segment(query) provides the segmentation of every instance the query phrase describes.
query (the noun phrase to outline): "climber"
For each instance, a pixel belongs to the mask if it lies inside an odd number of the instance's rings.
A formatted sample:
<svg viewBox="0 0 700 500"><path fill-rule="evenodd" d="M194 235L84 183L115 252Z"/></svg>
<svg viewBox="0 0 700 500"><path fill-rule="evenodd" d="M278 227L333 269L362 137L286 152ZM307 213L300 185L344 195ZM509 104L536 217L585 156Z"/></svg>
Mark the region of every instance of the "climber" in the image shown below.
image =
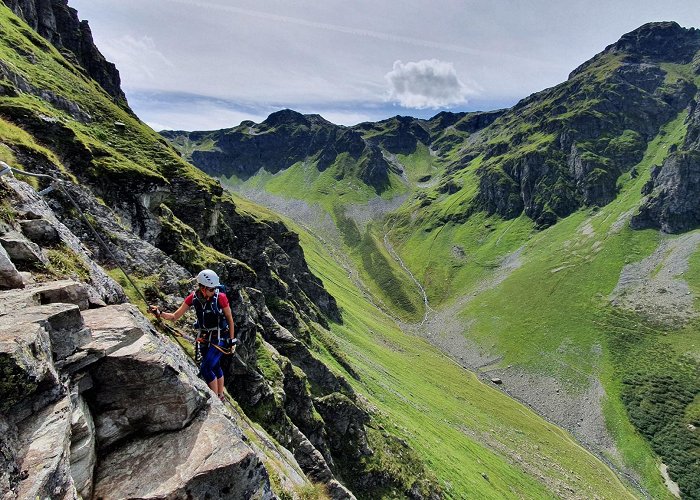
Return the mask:
<svg viewBox="0 0 700 500"><path fill-rule="evenodd" d="M228 299L225 293L220 290L220 284L218 276L213 270L205 269L200 272L197 277L198 288L187 296L180 307L173 313L160 311L157 306L150 306L151 312L163 320L177 321L194 304L197 320L195 326L199 331L197 342L202 349L202 361L200 367L200 375L223 402L224 396L224 376L220 361L223 354L232 353L239 340L235 338L233 318Z"/></svg>

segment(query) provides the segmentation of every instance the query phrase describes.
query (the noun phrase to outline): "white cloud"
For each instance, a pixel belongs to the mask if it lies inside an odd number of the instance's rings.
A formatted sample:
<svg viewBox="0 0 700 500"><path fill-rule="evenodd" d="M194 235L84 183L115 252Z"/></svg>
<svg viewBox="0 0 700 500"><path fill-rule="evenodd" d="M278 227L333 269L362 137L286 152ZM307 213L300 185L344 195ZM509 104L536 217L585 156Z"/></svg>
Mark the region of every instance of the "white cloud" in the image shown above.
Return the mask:
<svg viewBox="0 0 700 500"><path fill-rule="evenodd" d="M467 96L476 94L476 90L465 85L458 77L453 63L433 59L404 63L399 60L394 62L392 71L384 75L389 84L389 98L399 102L402 107L421 109L447 107L467 102Z"/></svg>

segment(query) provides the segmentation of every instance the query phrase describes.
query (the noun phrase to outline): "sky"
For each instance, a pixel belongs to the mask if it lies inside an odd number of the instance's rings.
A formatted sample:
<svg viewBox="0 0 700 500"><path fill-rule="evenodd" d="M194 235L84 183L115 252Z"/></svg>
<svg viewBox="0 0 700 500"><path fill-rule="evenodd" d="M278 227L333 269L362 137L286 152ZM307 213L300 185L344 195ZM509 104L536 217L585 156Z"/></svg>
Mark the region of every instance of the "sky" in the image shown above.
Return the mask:
<svg viewBox="0 0 700 500"><path fill-rule="evenodd" d="M333 123L348 125L402 115L428 118L442 111L477 111L509 107L528 95L565 81L573 69L642 24L654 21L677 21L682 27L700 27L700 8L695 0L401 0L68 0L81 19L88 19L97 48L120 70L122 87L134 112L154 129L207 130L234 127L244 120L262 121L271 113L284 108L319 114Z"/></svg>

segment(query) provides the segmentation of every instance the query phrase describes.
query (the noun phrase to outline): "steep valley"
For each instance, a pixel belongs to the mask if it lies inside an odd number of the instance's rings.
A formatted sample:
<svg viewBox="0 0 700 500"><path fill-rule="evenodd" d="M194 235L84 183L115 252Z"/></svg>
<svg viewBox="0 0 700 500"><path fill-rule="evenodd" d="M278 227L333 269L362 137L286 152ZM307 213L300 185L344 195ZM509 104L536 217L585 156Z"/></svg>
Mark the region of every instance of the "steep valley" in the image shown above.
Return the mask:
<svg viewBox="0 0 700 500"><path fill-rule="evenodd" d="M426 121L403 116L345 128L319 117L282 109L263 121L217 131L156 133L136 118L120 88L118 71L94 47L88 27L64 1L20 0L0 4L0 159L7 167L0 176L0 412L0 488L3 498L360 498L674 498L673 487L685 498L700 498L700 314L700 199L697 180L700 163L700 32L670 23L651 23L628 34L573 72L567 82L526 98L511 109L471 113L440 113ZM240 347L225 363L228 396L221 404L197 376L189 335L191 316L168 329L147 315L147 302L172 311L192 287L191 277L206 266L215 270L229 287Z"/></svg>
<svg viewBox="0 0 700 500"><path fill-rule="evenodd" d="M236 161L219 160L227 146L214 140L192 162L220 177L226 186L286 214L327 243L337 238L332 254L351 256L340 260L366 297L391 316L403 331L428 340L464 367L475 371L487 382L498 379L503 390L563 427L655 498L669 495L659 471L659 460L677 464L668 468L690 499L697 488L697 458L698 330L695 300L697 248L697 192L693 190L697 159L697 90L700 85L697 29L685 30L672 23L656 23L636 29L573 72L567 82L527 98L513 108L489 114L441 114L428 121L401 117L351 128L382 149L389 181L375 186L353 176L353 169L332 172L336 184L318 183L329 171L316 167L317 152L289 162L289 168L273 171L249 158L246 177L239 176ZM307 118L287 112L286 128L299 140ZM244 130L219 131L233 136L242 149L247 144ZM684 50L667 51L671 39L680 42ZM303 200L308 210L288 209ZM419 288L427 291L427 309ZM166 132L171 139L183 133Z"/></svg>

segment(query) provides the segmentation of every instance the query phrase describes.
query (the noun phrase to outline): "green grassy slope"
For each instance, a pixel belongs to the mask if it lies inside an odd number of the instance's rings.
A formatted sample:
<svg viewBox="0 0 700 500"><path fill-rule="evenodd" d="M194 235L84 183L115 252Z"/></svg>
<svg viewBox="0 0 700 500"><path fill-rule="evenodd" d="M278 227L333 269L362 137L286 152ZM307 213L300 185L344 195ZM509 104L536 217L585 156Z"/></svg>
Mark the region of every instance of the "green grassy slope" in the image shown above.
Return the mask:
<svg viewBox="0 0 700 500"><path fill-rule="evenodd" d="M333 340L361 377L352 385L376 407L377 419L385 429L399 434L427 463L443 485L447 498L551 498L570 495L572 491L586 497L623 498L632 496L616 476L597 459L578 445L568 434L543 420L527 408L484 384L421 339L405 335L390 317L369 304L321 242L300 228L296 228L300 233L306 257L313 271L336 298L343 312L344 324L332 326ZM323 348L319 348L331 364L335 358ZM391 461L380 465L392 468Z"/></svg>
<svg viewBox="0 0 700 500"><path fill-rule="evenodd" d="M462 221L458 218L475 194L475 171L482 161L480 157L451 180L459 189L440 191L440 182L414 191L419 194L388 218L384 227L369 225L365 235L375 234L370 248L359 243L365 239L354 223L343 215L342 204L328 204L354 262L364 267L363 281L372 283L368 256L382 251L381 238L387 228L394 247L425 287L432 307L442 308L458 302L460 298L478 292L459 313L468 337L502 358L499 364L519 366L532 373L554 376L574 393L584 388L591 376L601 379L606 392L603 409L609 429L622 456L608 458L637 473L644 488L657 499L670 496L658 471L659 457L670 466L671 474L686 491L692 491L696 475L693 463L699 452L694 435L685 429L698 423L696 375L699 355L696 322L677 330L650 325L647 317L611 307L608 299L624 266L649 256L661 242L657 231L631 231L626 223L641 200L641 189L648 179L651 166L661 164L670 150L683 141L685 112L669 122L648 146L641 163L618 180L620 195L608 206L579 211L544 231L535 231L533 222L525 216L509 220L477 213ZM302 238L314 271L321 277L345 309L346 325L335 329L344 351L363 375L364 390L378 398L378 405L407 429L415 429L429 408L437 408L434 427L454 423L448 415L460 414L450 403L436 401L436 395L460 393L448 380L464 380L466 375L441 369L411 377L428 357L418 339L401 336L392 321L372 309L309 235ZM395 274L387 283L377 278L369 289L392 306L386 309L396 317L416 321L423 309L415 309L413 315L399 314L417 305L415 287L389 259L378 266ZM447 443L438 437L439 451L433 450L429 436L411 431L405 436L420 453L425 455L440 478L466 474L462 468L433 455L460 456L454 429L444 431ZM418 148L414 154L399 156L411 181L444 172L445 162ZM518 250L519 267L496 287L480 287L497 275L504 260ZM482 431L465 434L492 448L504 450L471 420L466 427ZM471 471L454 491L471 491L480 481L467 459L466 466ZM696 255L685 277L694 288L700 286L696 276L700 256ZM420 211L419 203L424 195L431 198L430 210ZM658 413L649 409L663 402L674 410ZM401 386L414 395L408 402L395 395L405 393ZM310 198L323 204L324 194L313 193ZM474 405L473 394L456 397ZM514 449L528 448L524 441L513 441ZM421 407L417 414L410 413L412 404ZM293 195L304 198L301 185ZM497 435L508 435L505 423ZM415 389L425 384L425 393Z"/></svg>
<svg viewBox="0 0 700 500"><path fill-rule="evenodd" d="M339 155L338 160L323 172L319 172L313 163L298 163L273 175L262 171L244 181L230 178L221 180L226 186L236 189L259 189L285 198L302 199L311 204L316 204L332 218L339 231L348 256L352 259L369 289L384 305L387 310L406 321L416 321L423 317L424 311L422 299L416 294L415 286L398 264L388 253L383 244L383 229L380 224L369 224L362 228L345 212L348 206L365 204L376 197L374 190L353 176L339 176L346 162L351 169L355 163L344 155ZM391 187L382 194L382 198L387 200L405 193L408 187L397 175L391 174Z"/></svg>
<svg viewBox="0 0 700 500"><path fill-rule="evenodd" d="M522 218L507 221L481 216L471 217L466 223L432 227L427 220L427 230L417 233L407 229L397 230L393 238L403 257L426 284L434 307L467 294L491 274L505 256L521 247L521 265L500 285L477 295L460 314L465 324L471 327L464 333L502 358L501 365L519 365L533 372L551 375L574 386L586 383L588 375L600 376L607 393L604 411L625 463L641 473L644 486L656 499L669 494L661 482L656 454L672 464L672 476L692 492L698 480L697 459L700 453L697 439L686 426L697 419L698 365L700 346L697 321L679 329L650 326L646 316L611 308L608 298L626 264L640 261L656 250L660 237L657 231L631 231L625 223L641 199L640 190L648 179L651 166L660 164L673 146L680 144L685 134L685 113L680 114L650 143L642 161L636 166L637 178L625 173L619 180L621 191L617 199L603 208L580 211L544 231L533 234L530 221ZM697 289L697 277L692 272L684 277ZM674 409L658 412L655 407L670 405ZM408 219L408 214L397 214L397 220ZM455 254L454 246L460 246L465 252ZM604 355L595 356L602 345Z"/></svg>

